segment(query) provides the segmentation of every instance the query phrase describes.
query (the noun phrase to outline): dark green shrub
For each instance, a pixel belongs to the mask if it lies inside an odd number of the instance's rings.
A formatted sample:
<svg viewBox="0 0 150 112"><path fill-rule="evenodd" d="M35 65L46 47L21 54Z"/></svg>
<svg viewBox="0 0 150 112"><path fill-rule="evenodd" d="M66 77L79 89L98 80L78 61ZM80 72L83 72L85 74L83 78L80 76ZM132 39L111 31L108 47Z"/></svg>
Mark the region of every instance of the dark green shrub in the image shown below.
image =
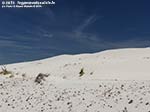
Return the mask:
<svg viewBox="0 0 150 112"><path fill-rule="evenodd" d="M83 76L85 73L84 72L84 68L82 68L79 73L79 77Z"/></svg>

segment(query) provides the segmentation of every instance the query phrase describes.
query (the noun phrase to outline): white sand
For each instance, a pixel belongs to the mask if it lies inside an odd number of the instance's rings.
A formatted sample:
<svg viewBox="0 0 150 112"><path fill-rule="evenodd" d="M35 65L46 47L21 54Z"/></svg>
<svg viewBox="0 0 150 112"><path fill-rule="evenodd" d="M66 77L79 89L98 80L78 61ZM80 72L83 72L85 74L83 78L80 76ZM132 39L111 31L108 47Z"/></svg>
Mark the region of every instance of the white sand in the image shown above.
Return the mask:
<svg viewBox="0 0 150 112"><path fill-rule="evenodd" d="M0 112L65 112L150 112L150 48L137 48L135 49L123 49L109 50L98 53L92 54L68 55L63 55L46 59L36 61L6 65L8 70L13 72L14 76L12 79L7 76L0 75ZM50 74L43 83L43 85L38 84L34 83L35 77L40 73ZM85 73L82 77L79 77L79 73L82 67ZM22 73L26 75L26 77L22 77Z"/></svg>

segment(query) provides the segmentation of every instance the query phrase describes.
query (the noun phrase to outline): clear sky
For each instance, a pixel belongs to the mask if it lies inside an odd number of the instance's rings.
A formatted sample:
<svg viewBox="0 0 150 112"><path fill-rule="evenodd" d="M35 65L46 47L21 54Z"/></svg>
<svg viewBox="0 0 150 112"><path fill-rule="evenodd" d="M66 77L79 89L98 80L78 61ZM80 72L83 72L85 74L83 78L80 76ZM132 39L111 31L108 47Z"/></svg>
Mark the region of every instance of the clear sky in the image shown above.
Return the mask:
<svg viewBox="0 0 150 112"><path fill-rule="evenodd" d="M140 47L150 47L150 0L53 0L57 3L54 5L50 5L49 7L34 9L4 9L0 8L0 64L40 59L57 55L62 54L68 54L87 53L98 52L107 49L121 48Z"/></svg>

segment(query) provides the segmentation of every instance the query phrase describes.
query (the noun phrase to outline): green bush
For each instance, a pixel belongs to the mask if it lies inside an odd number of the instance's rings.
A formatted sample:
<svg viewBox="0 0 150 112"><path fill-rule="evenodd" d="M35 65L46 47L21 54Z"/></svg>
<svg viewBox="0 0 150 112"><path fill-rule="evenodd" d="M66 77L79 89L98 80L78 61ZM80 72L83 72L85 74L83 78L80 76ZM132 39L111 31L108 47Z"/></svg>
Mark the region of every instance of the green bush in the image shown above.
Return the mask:
<svg viewBox="0 0 150 112"><path fill-rule="evenodd" d="M82 68L79 73L79 77L83 76L85 73L84 72L84 68Z"/></svg>

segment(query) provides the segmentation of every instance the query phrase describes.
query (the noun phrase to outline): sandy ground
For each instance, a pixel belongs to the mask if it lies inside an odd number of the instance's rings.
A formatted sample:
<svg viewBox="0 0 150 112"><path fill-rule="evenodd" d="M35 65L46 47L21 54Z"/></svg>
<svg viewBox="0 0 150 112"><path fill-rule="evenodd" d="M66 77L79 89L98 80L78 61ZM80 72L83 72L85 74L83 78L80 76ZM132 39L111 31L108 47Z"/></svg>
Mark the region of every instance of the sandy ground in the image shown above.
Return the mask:
<svg viewBox="0 0 150 112"><path fill-rule="evenodd" d="M92 54L68 55L63 55L51 58L29 62L20 63L5 65L5 66L11 73L6 75L0 74L0 112L150 112L150 68L150 48L142 48L140 49L124 49L110 50L98 53ZM36 83L35 80L39 73L48 74L40 83ZM83 67L84 75L81 78L79 73Z"/></svg>

